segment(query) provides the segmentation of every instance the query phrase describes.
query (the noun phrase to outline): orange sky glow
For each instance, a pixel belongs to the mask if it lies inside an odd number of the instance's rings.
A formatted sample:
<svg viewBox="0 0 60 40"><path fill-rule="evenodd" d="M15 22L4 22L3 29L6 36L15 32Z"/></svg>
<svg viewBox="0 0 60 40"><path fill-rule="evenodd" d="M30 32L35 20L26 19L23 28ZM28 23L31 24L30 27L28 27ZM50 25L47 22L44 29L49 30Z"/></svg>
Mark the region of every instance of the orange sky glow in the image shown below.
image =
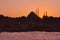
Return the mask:
<svg viewBox="0 0 60 40"><path fill-rule="evenodd" d="M39 16L42 17L47 10L48 16L60 17L60 0L0 0L0 14L2 14L6 16L13 17L26 16L32 11L36 12L34 11L38 9L36 8L39 8Z"/></svg>

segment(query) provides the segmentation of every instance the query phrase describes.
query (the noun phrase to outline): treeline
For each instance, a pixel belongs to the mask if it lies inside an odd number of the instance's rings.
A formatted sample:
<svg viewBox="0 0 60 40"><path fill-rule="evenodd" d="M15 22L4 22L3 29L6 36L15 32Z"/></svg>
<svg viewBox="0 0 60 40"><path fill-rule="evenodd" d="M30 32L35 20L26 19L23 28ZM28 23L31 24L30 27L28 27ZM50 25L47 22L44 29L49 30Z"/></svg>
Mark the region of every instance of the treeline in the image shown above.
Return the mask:
<svg viewBox="0 0 60 40"><path fill-rule="evenodd" d="M39 17L33 12L32 12L26 17L24 16L15 18L3 16L4 15L0 15L0 32L6 31L9 32L15 32L28 31L51 31L56 32L54 31L58 32L56 31L60 32L60 18L56 17L58 18L55 17L43 16L42 20L40 17Z"/></svg>

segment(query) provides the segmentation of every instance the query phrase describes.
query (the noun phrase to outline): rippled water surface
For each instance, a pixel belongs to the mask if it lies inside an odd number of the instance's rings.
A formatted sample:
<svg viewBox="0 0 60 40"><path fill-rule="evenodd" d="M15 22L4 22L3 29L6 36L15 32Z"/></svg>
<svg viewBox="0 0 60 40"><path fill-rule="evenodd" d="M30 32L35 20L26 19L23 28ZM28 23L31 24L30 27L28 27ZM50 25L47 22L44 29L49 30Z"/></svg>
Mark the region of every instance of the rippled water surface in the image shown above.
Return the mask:
<svg viewBox="0 0 60 40"><path fill-rule="evenodd" d="M0 40L60 40L60 32L10 32L12 33L8 32L4 32L0 33Z"/></svg>

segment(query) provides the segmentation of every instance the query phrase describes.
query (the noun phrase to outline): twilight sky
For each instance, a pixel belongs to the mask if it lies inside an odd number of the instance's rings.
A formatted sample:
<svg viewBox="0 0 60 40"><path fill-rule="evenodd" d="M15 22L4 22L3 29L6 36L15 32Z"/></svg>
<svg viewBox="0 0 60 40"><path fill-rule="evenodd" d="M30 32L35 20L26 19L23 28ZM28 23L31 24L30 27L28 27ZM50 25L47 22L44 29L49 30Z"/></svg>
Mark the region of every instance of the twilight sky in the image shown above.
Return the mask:
<svg viewBox="0 0 60 40"><path fill-rule="evenodd" d="M45 13L43 12L47 11L48 12L48 16L51 16L60 17L60 0L0 0L0 14L2 14L6 16L16 17L21 16L26 16L32 11L38 10L36 9L39 8L39 11L40 15L39 13L40 17Z"/></svg>

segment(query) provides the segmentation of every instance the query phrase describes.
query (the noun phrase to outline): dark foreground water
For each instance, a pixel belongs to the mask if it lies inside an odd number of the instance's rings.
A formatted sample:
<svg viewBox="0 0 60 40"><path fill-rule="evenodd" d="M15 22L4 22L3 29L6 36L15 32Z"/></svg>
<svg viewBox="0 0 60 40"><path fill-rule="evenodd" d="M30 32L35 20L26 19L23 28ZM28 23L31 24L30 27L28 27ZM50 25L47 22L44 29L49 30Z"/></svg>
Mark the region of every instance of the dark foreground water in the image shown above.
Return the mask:
<svg viewBox="0 0 60 40"><path fill-rule="evenodd" d="M60 32L11 32L13 33L7 32L4 32L0 33L0 40L60 40Z"/></svg>

